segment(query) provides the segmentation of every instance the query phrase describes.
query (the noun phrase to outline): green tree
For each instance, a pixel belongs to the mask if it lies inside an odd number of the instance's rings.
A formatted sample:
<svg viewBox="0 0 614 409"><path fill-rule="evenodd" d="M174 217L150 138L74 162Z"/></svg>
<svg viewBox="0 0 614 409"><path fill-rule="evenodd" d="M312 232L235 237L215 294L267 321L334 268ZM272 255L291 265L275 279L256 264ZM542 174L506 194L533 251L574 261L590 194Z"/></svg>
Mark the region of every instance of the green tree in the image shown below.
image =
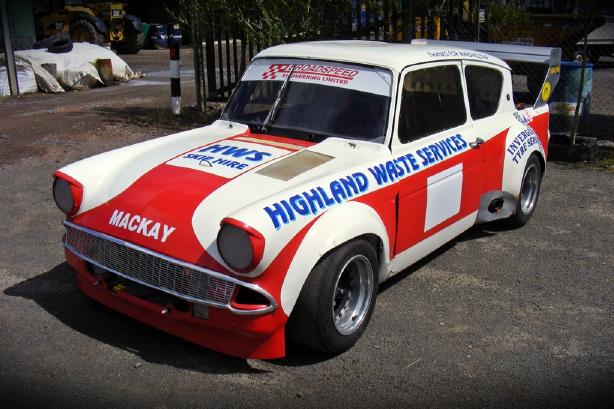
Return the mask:
<svg viewBox="0 0 614 409"><path fill-rule="evenodd" d="M219 17L223 23L229 27L238 26L244 31L248 41L252 41L264 44L287 42L299 38L312 38L326 29L325 25L330 22L330 16L344 11L349 12L352 0L205 0L178 0L178 6L176 10L169 10L170 14L187 27L191 27L194 23L199 24L206 29L213 17Z"/></svg>

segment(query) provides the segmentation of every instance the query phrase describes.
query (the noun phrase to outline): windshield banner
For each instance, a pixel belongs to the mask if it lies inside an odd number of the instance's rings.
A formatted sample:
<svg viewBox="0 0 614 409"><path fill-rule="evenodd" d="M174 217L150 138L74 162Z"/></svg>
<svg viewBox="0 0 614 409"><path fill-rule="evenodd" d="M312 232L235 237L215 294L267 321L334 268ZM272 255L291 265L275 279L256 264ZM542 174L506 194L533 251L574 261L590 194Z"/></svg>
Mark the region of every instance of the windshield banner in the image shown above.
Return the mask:
<svg viewBox="0 0 614 409"><path fill-rule="evenodd" d="M242 79L244 81L284 81L292 71L291 81L313 83L344 88L386 96L390 96L391 90L391 72L381 68L375 68L323 61L293 59L289 60L271 59L257 59L247 69Z"/></svg>

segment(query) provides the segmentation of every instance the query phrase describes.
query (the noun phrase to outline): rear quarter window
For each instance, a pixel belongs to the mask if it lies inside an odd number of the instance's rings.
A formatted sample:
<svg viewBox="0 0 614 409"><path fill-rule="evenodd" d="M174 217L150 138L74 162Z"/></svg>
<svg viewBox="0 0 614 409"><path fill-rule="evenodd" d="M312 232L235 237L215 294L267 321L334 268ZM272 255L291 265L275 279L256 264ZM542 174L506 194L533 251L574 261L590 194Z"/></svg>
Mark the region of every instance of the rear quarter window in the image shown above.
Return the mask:
<svg viewBox="0 0 614 409"><path fill-rule="evenodd" d="M465 67L465 72L471 117L475 120L491 116L497 112L500 103L503 81L503 75L497 70L486 67L469 65Z"/></svg>

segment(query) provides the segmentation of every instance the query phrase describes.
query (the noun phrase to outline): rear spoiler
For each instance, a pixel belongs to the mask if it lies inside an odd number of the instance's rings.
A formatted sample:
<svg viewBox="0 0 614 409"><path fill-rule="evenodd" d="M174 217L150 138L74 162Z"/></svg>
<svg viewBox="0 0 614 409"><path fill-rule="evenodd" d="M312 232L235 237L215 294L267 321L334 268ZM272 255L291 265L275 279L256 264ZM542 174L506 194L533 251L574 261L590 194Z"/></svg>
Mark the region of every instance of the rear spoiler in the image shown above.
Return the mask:
<svg viewBox="0 0 614 409"><path fill-rule="evenodd" d="M472 42L419 39L411 41L412 44L445 46L468 49L486 53L507 62L538 64L548 64L547 74L545 78L534 106L536 108L546 105L551 95L559 80L560 74L561 48L555 47L543 47L503 44L484 43Z"/></svg>

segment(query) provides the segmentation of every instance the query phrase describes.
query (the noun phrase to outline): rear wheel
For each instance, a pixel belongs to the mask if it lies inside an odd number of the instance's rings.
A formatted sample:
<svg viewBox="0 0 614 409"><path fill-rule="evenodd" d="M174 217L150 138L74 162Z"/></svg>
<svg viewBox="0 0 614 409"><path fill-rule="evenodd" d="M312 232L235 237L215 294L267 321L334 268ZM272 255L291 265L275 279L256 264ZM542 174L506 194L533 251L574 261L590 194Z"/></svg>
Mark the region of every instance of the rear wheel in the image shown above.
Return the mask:
<svg viewBox="0 0 614 409"><path fill-rule="evenodd" d="M70 29L71 38L73 42L85 42L100 45L103 43L103 37L96 29L92 23L84 19L80 19L75 21L71 24Z"/></svg>
<svg viewBox="0 0 614 409"><path fill-rule="evenodd" d="M324 257L311 272L304 285L287 327L289 338L294 341L327 353L336 354L343 352L355 344L367 326L373 311L377 294L378 283L377 278L377 257L372 245L364 240L356 240L346 244Z"/></svg>
<svg viewBox="0 0 614 409"><path fill-rule="evenodd" d="M520 193L517 201L515 213L509 219L510 224L514 227L520 227L526 224L529 220L534 212L539 195L542 177L542 166L537 156L534 154L529 157L524 170Z"/></svg>

